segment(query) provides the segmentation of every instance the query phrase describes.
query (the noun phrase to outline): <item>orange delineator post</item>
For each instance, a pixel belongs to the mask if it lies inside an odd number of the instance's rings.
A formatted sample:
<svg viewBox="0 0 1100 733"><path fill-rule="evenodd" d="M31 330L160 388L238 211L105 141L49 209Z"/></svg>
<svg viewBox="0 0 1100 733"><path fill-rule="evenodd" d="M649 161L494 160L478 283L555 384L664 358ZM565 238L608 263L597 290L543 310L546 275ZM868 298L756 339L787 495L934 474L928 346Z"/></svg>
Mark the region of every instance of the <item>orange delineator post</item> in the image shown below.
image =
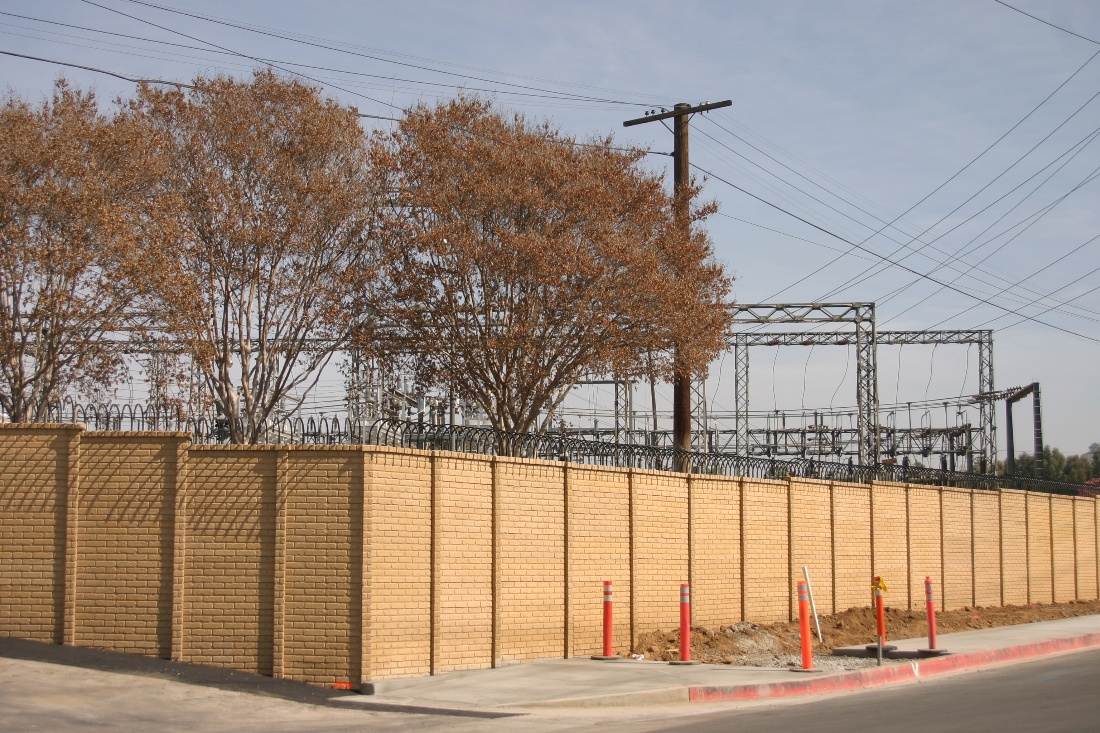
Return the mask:
<svg viewBox="0 0 1100 733"><path fill-rule="evenodd" d="M809 596L806 581L798 580L797 586L800 626L802 669L813 670L812 651L812 638L810 634L809 607Z"/></svg>
<svg viewBox="0 0 1100 733"><path fill-rule="evenodd" d="M928 633L929 645L929 650L936 650L936 627L935 604L932 584L930 576L926 576L925 582L927 611L929 631Z"/></svg>
<svg viewBox="0 0 1100 733"><path fill-rule="evenodd" d="M690 586L687 584L681 584L680 589L680 661L687 662L691 661L691 637L690 624L691 620L690 603Z"/></svg>
<svg viewBox="0 0 1100 733"><path fill-rule="evenodd" d="M604 590L603 611L603 656L610 657L614 654L612 641L613 631L613 594L612 581L604 581L603 586Z"/></svg>

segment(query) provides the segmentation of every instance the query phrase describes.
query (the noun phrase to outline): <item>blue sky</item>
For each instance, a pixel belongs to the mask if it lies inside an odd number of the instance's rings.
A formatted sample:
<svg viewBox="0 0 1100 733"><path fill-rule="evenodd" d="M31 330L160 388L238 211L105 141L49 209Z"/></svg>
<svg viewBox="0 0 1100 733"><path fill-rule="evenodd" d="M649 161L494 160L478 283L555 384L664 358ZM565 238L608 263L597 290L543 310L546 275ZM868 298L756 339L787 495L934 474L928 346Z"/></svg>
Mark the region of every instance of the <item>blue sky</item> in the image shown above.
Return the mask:
<svg viewBox="0 0 1100 733"><path fill-rule="evenodd" d="M1097 52L1100 46L1038 22L991 0L957 2L416 2L170 2L165 6L344 49L328 50L120 0L46 0L36 3L0 1L0 11L39 20L0 16L0 50L97 67L131 76L186 80L201 72L246 74L257 62L210 48L211 43L247 56L338 69L331 71L285 66L323 80L327 93L367 113L388 116L417 100L432 101L474 87L495 90L499 105L544 118L579 136L613 133L619 141L669 151L672 136L656 124L624 129L620 123L655 106L732 99L733 106L692 120L692 163L853 243L903 264L963 292L947 289L858 250L833 262L848 245L711 177L704 190L722 209L708 224L720 258L737 278L734 295L739 302L877 301L881 329L995 328L996 386L1042 383L1046 442L1074 454L1099 440L1100 289L1100 239L1100 211L1090 174L1100 166L1100 146L1090 136L1100 125L1100 76L1098 57L983 157L877 237L873 232L907 211L1013 127ZM854 376L844 348L753 350L752 409L844 406L854 404ZM936 400L976 392L976 351L962 347L890 347L879 352L881 402ZM1012 5L1073 32L1100 41L1100 4L1079 0L1019 0ZM0 76L13 93L34 99L46 95L63 66L2 56ZM106 98L132 93L131 83L68 67L66 76ZM708 382L714 410L732 409L732 373L720 360ZM185 49L48 24L43 19L208 49ZM579 390L576 405L607 404L611 394L594 387ZM916 234L939 249L901 250ZM1023 413L1017 420L1021 443L1031 424ZM1003 307L1040 319L1045 325L1008 315ZM666 168L669 159L651 155L652 166ZM1021 222L1015 229L983 246L985 240ZM854 277L879 262L870 279ZM104 6L164 27L126 18ZM940 262L961 252L947 269Z"/></svg>

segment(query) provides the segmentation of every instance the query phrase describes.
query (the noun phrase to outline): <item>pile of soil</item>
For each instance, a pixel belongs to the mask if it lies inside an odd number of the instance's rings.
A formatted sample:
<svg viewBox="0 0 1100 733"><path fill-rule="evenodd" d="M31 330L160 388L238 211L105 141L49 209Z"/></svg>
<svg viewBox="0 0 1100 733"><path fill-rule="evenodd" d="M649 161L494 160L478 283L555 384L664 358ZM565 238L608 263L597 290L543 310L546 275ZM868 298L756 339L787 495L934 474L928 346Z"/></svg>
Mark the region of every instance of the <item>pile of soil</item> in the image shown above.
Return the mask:
<svg viewBox="0 0 1100 733"><path fill-rule="evenodd" d="M751 666L789 666L800 648L799 624L795 622L764 624L742 622L716 629L692 626L692 658L705 663ZM936 612L938 634L1035 622L1086 615L1100 614L1100 601L1073 601L1067 603L1020 606L966 608ZM852 608L839 614L819 616L823 641L814 640L814 655L827 655L836 647L872 644L876 639L876 619L871 607ZM668 632L659 630L639 635L632 652L650 660L669 661L679 658L679 629ZM887 639L919 638L927 635L927 617L925 612L886 607Z"/></svg>

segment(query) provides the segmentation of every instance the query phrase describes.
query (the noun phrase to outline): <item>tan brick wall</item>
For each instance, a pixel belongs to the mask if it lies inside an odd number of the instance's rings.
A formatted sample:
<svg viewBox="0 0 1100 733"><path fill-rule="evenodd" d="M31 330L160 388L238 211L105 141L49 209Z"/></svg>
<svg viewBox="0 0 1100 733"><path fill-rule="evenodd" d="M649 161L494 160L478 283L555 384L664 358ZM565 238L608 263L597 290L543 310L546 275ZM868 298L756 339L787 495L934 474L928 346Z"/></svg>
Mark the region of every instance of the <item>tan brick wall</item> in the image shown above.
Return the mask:
<svg viewBox="0 0 1100 733"><path fill-rule="evenodd" d="M1040 494L1028 494L1027 505L1028 518L1027 522L1029 585L1029 603L1051 603L1053 598L1052 575L1051 530L1051 504L1050 495Z"/></svg>
<svg viewBox="0 0 1100 733"><path fill-rule="evenodd" d="M1095 499L1080 497L1074 500L1075 515L1076 561L1078 592L1079 599L1090 599L1098 597L1096 540L1097 536L1096 527Z"/></svg>
<svg viewBox="0 0 1100 733"><path fill-rule="evenodd" d="M687 483L683 476L653 471L635 471L633 475L634 536L633 553L635 566L633 607L635 633L639 634L658 629L671 630L679 626L679 590L681 584L689 582L688 541L688 506Z"/></svg>
<svg viewBox="0 0 1100 733"><path fill-rule="evenodd" d="M437 487L435 515L435 640L434 669L435 673L488 667L492 665L493 624L493 503L492 466L488 459L470 459L457 454L434 454Z"/></svg>
<svg viewBox="0 0 1100 733"><path fill-rule="evenodd" d="M977 606L998 606L1001 602L1001 585L1000 562L1001 553L1000 532L1000 493L984 491L973 491L974 570L975 602Z"/></svg>
<svg viewBox="0 0 1100 733"><path fill-rule="evenodd" d="M909 602L907 583L909 571L909 525L907 503L907 491L905 485L875 482L872 486L873 528L873 564L871 576L878 575L885 579L889 590L885 600L888 606L907 609ZM872 577L865 577L863 589L864 601L858 605L869 606L873 600L871 585ZM924 599L922 585L920 601Z"/></svg>
<svg viewBox="0 0 1100 733"><path fill-rule="evenodd" d="M868 605L870 580L874 574L872 570L871 521L871 493L868 487L835 483L833 487L834 549L835 604L832 610L836 612ZM814 580L821 574L812 571ZM902 554L902 567L904 567L904 554ZM819 612L824 610L819 603ZM904 542L900 543L904 553ZM904 503L901 507L904 514Z"/></svg>
<svg viewBox="0 0 1100 733"><path fill-rule="evenodd" d="M785 481L773 481L758 479L745 479L742 485L742 509L744 540L744 618L757 622L786 621L791 617L789 562L788 505L789 484Z"/></svg>
<svg viewBox="0 0 1100 733"><path fill-rule="evenodd" d="M736 478L699 476L692 476L691 516L691 547L692 620L694 624L715 628L741 621L741 588L740 481Z"/></svg>
<svg viewBox="0 0 1100 733"><path fill-rule="evenodd" d="M974 605L974 568L973 523L971 502L972 492L944 488L942 492L943 550L943 586L940 592L943 607L953 609Z"/></svg>
<svg viewBox="0 0 1100 733"><path fill-rule="evenodd" d="M497 462L498 522L498 653L500 661L505 662L560 657L565 655L564 483L561 465L542 461L530 462L501 458Z"/></svg>
<svg viewBox="0 0 1100 733"><path fill-rule="evenodd" d="M1029 603L1027 504L1027 493L1002 489L1001 494L1001 527L1002 549L1001 559L1003 590L1002 605L1025 605Z"/></svg>
<svg viewBox="0 0 1100 733"><path fill-rule="evenodd" d="M168 658L171 652L171 629L176 457L182 435L147 433L87 433L82 437L75 603L74 644Z"/></svg>
<svg viewBox="0 0 1100 733"><path fill-rule="evenodd" d="M65 603L66 533L70 446L76 454L80 429L74 426L25 426L0 424L0 636L11 636L39 641L61 643L63 636L63 616ZM68 530L75 533L75 525Z"/></svg>
<svg viewBox="0 0 1100 733"><path fill-rule="evenodd" d="M364 595L369 632L368 670L364 670L364 679L375 680L426 675L431 671L431 603L432 475L429 454L421 451L398 451L380 448L367 448L365 553L369 581Z"/></svg>
<svg viewBox="0 0 1100 733"><path fill-rule="evenodd" d="M569 466L569 614L571 626L571 656L602 654L602 582L612 580L614 599L613 641L616 652L628 651L631 645L630 630L631 567L630 562L630 479L627 473L619 470L594 467Z"/></svg>
<svg viewBox="0 0 1100 733"><path fill-rule="evenodd" d="M377 447L189 447L175 434L80 433L77 429L0 427L0 635L101 646L283 676L324 684L408 677L539 658L594 654L600 650L603 579L616 582L616 651L626 651L635 635L678 626L680 582L692 582L694 624L716 627L742 619L766 622L792 617L791 581L810 565L821 611L869 605L871 574L882 574L890 585L889 606L923 608L923 577L931 574L947 606L1024 602L1037 601L1097 596L1097 499L879 484L871 486L805 480L784 481L684 475Z"/></svg>
<svg viewBox="0 0 1100 733"><path fill-rule="evenodd" d="M832 487L828 481L794 480L791 484L791 545L790 554L791 564L790 575L796 581L803 578L803 565L809 570L815 603L820 613L834 607ZM788 596L792 604L791 616L797 618L796 588L789 588Z"/></svg>
<svg viewBox="0 0 1100 733"><path fill-rule="evenodd" d="M179 657L183 661L233 668L266 675L273 674L276 493L276 450L267 448L254 449L196 446L189 451L187 484L184 503L185 547L181 634Z"/></svg>
<svg viewBox="0 0 1100 733"><path fill-rule="evenodd" d="M1077 599L1077 589L1074 527L1074 497L1051 496L1051 515L1054 588L1054 602L1063 602Z"/></svg>
<svg viewBox="0 0 1100 733"><path fill-rule="evenodd" d="M285 473L280 469L279 490L285 537L282 564L282 619L281 660L276 658L276 671L280 676L320 684L360 681L361 659L363 512L362 451L356 448L294 448L285 450Z"/></svg>
<svg viewBox="0 0 1100 733"><path fill-rule="evenodd" d="M910 568L908 608L922 608L925 603L924 577L929 576L934 580L939 579L942 587L943 570L941 559L941 510L940 493L938 489L909 485L908 490L909 518ZM904 607L900 597L902 589L899 583L896 590L887 600L888 604L897 607ZM937 595L938 608L943 609L943 591Z"/></svg>

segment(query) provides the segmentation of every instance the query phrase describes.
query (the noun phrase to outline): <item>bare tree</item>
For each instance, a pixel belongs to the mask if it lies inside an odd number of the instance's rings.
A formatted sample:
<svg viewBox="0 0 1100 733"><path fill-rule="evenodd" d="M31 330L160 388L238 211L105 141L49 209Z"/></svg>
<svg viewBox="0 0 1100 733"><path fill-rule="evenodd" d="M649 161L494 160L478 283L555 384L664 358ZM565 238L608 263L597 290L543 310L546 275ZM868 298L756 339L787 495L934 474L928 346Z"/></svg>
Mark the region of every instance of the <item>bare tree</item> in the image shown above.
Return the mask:
<svg viewBox="0 0 1100 733"><path fill-rule="evenodd" d="M677 226L673 205L660 177L644 172L639 163L645 152L617 150L607 138L578 143L547 124L534 124L520 116L506 117L481 100L462 98L436 107L411 109L396 131L373 139L374 170L387 177L383 185L390 194L383 227L392 250L387 270L393 304L393 334L415 358L421 381L451 387L483 409L497 429L527 432L544 428L572 385L588 374L609 373L625 376L645 372L647 351L659 354L655 367L667 373L671 363L664 355L676 344L680 360L697 369L721 347L729 282L713 259L706 235Z"/></svg>
<svg viewBox="0 0 1100 733"><path fill-rule="evenodd" d="M26 422L47 420L49 404L75 385L90 393L108 386L122 367L117 332L129 324L129 307L134 295L129 285L135 241L134 219L153 209L152 184L157 172L140 132L124 115L102 115L93 94L73 89L64 80L57 82L52 98L35 107L17 98L6 98L0 111L0 405L11 421Z"/></svg>
<svg viewBox="0 0 1100 733"><path fill-rule="evenodd" d="M158 223L146 285L168 334L183 346L199 371L235 443L256 442L266 421L281 404L295 407L316 383L325 366L362 322L349 314L366 311L352 299L367 291L378 260L368 227L374 196L369 187L367 146L355 112L321 97L319 89L261 70L249 82L223 77L196 79L188 91L141 87L132 112L161 140L170 171L164 182L164 194L173 201L174 215Z"/></svg>

